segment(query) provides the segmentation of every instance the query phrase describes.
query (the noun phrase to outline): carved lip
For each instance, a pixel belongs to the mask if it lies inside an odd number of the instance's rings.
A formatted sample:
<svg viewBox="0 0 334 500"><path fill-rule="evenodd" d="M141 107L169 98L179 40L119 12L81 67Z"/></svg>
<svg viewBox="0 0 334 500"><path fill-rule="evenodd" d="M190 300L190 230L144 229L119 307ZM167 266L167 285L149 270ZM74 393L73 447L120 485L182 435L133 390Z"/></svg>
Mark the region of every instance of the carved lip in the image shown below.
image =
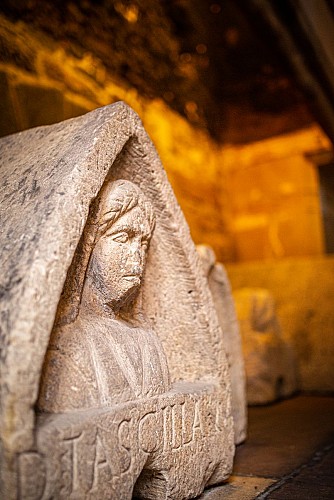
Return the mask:
<svg viewBox="0 0 334 500"><path fill-rule="evenodd" d="M140 281L141 277L141 275L135 274L131 274L123 276L124 279L128 281Z"/></svg>

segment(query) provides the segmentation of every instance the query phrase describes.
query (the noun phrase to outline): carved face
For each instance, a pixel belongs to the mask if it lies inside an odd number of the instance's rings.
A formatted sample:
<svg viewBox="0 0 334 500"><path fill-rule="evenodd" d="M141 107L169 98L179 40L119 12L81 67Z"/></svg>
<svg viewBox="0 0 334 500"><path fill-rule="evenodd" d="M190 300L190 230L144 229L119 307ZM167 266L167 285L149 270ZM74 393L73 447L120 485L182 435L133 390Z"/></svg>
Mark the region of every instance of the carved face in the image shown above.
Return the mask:
<svg viewBox="0 0 334 500"><path fill-rule="evenodd" d="M133 300L140 286L145 264L146 257L146 253L150 238L151 230L144 211L138 205L119 218L100 238L96 244L91 257L88 272L96 290L105 305L120 307Z"/></svg>

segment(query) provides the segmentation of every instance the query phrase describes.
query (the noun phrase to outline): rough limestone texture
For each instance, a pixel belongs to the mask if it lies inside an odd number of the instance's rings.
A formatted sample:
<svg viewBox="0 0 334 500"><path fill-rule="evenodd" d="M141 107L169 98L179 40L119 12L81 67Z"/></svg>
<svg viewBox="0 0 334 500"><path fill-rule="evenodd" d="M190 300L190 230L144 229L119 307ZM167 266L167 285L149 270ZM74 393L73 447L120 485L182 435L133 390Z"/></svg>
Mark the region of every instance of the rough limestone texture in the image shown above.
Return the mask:
<svg viewBox="0 0 334 500"><path fill-rule="evenodd" d="M197 497L205 486L223 482L231 472L234 449L233 424L228 366L217 316L197 252L156 152L135 113L122 102L58 124L32 129L0 140L1 204L1 464L1 498L47 499L53 498L129 499L133 496L148 499L183 499Z"/></svg>
<svg viewBox="0 0 334 500"><path fill-rule="evenodd" d="M247 399L250 405L270 403L278 399L292 395L297 389L296 361L291 348L283 339L280 325L276 314L274 298L268 290L257 288L242 288L233 292L241 332L246 373Z"/></svg>
<svg viewBox="0 0 334 500"><path fill-rule="evenodd" d="M215 254L212 248L206 245L197 245L197 249L202 261L202 266L209 285L224 339L224 343L230 370L232 397L232 412L234 421L235 439L235 444L239 444L245 440L247 431L247 409L245 369L242 350L241 338L230 283L225 268L221 263L217 263Z"/></svg>

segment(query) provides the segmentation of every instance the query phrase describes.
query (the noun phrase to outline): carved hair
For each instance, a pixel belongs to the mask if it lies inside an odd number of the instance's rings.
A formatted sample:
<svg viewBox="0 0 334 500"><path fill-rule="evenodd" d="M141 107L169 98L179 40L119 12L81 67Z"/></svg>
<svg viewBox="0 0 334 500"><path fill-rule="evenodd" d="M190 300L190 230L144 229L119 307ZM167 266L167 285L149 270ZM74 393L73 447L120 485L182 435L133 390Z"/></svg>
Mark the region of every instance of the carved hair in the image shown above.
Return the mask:
<svg viewBox="0 0 334 500"><path fill-rule="evenodd" d="M87 270L91 255L97 242L104 233L121 217L134 208L138 206L143 210L149 223L150 233L152 234L155 222L154 215L151 203L147 201L143 193L136 185L129 181L121 180L111 182L107 182L91 205L88 219L68 272L56 315L55 326L61 326L73 322L78 315Z"/></svg>
<svg viewBox="0 0 334 500"><path fill-rule="evenodd" d="M154 227L154 216L152 206L146 199L143 193L136 185L129 181L120 180L112 183L108 183L105 189L101 194L98 210L98 218L97 222L98 228L95 240L96 241L123 215L139 205L144 212L149 224L151 235ZM102 197L105 201L100 202Z"/></svg>

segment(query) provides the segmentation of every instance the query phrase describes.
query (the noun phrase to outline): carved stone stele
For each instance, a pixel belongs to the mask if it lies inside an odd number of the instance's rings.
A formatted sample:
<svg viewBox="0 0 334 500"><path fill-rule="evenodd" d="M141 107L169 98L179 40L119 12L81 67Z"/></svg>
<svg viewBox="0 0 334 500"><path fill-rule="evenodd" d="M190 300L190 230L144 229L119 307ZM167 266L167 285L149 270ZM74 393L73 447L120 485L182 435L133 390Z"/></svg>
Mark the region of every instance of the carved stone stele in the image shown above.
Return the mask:
<svg viewBox="0 0 334 500"><path fill-rule="evenodd" d="M246 381L244 361L243 357L241 337L229 279L224 266L220 263L216 262L216 257L212 248L207 245L197 245L197 249L200 256L205 277L207 278L209 287L213 300L222 331L226 353L230 370L232 397L232 412L234 423L235 444L239 444L245 440L247 432L247 412Z"/></svg>
<svg viewBox="0 0 334 500"><path fill-rule="evenodd" d="M0 140L1 210L1 442L1 498L47 499L54 498L129 499L133 496L146 499L187 499L199 495L205 487L225 480L231 472L234 450L229 373L217 316L189 231L154 148L135 113L122 102L55 125L29 130Z"/></svg>

